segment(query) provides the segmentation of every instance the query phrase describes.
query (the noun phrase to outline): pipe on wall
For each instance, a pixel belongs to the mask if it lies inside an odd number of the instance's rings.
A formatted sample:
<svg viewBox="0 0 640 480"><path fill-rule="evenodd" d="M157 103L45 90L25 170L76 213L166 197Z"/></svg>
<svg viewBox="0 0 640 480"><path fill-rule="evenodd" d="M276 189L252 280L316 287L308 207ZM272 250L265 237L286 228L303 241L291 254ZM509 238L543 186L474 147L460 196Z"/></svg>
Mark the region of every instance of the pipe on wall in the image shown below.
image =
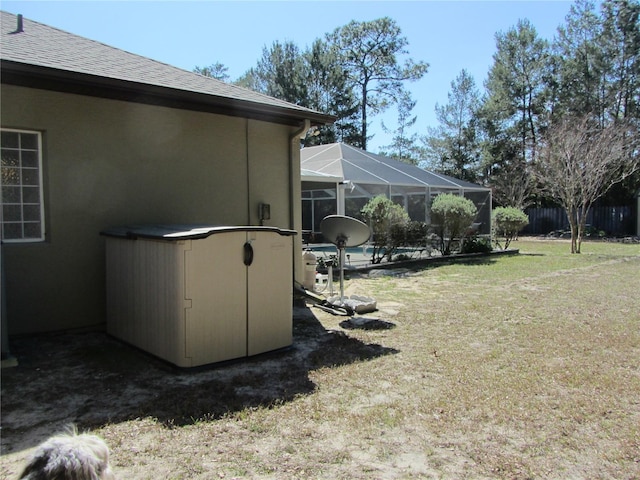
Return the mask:
<svg viewBox="0 0 640 480"><path fill-rule="evenodd" d="M289 137L289 225L289 229L296 230L295 213L296 209L295 202L301 203L301 199L296 198L295 192L296 187L294 181L294 159L298 157L293 153L300 150L299 140L311 127L310 119L306 119L300 124L300 128L292 133ZM296 278L301 278L301 255L296 255L296 251L301 251L301 249L294 248L292 253L293 257L293 281L295 282ZM301 237L302 231L294 240L293 244L301 247L302 243ZM301 188L299 177L298 179L298 189ZM297 168L299 169L300 165L298 160Z"/></svg>

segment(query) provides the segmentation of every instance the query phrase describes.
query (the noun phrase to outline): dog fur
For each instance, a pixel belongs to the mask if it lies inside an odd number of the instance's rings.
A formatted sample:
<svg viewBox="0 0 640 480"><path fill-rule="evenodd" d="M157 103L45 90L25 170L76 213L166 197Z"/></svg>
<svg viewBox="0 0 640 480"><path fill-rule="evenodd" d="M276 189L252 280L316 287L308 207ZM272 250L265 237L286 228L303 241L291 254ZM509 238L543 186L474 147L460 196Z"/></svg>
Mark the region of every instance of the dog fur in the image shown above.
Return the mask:
<svg viewBox="0 0 640 480"><path fill-rule="evenodd" d="M109 450L105 442L97 436L88 434L78 434L74 428L68 433L51 437L39 446L33 454L24 469L18 480L116 480L109 466Z"/></svg>

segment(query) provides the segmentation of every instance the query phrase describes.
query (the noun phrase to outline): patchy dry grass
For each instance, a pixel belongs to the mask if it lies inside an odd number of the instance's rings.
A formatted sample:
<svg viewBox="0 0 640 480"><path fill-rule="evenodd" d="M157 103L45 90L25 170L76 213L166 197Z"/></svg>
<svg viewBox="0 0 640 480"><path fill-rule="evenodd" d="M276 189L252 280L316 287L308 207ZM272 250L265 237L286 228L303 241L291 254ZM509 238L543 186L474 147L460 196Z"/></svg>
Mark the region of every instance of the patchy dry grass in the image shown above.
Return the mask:
<svg viewBox="0 0 640 480"><path fill-rule="evenodd" d="M381 310L371 315L391 323L394 328L375 330L349 328L344 319L316 309L296 309L294 350L193 372L179 371L99 334L51 336L16 340L13 345L21 366L2 372L2 452L0 477L11 478L32 446L71 421L104 437L111 447L113 468L120 478L143 479L279 478L376 479L405 478L545 478L632 479L640 476L640 246L586 242L581 255L570 255L567 242L522 240L514 244L521 255L484 258L470 262L352 278L346 282L346 292L374 296Z"/></svg>

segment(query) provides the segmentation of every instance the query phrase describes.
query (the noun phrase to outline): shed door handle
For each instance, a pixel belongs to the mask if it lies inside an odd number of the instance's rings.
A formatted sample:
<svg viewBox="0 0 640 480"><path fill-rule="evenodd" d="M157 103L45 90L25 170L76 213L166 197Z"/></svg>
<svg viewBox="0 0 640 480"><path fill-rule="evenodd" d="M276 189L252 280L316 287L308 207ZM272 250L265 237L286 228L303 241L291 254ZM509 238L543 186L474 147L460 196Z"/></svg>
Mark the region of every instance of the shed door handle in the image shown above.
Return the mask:
<svg viewBox="0 0 640 480"><path fill-rule="evenodd" d="M250 243L246 242L244 245L244 256L243 260L245 265L248 266L252 265L253 260L254 252L252 247Z"/></svg>

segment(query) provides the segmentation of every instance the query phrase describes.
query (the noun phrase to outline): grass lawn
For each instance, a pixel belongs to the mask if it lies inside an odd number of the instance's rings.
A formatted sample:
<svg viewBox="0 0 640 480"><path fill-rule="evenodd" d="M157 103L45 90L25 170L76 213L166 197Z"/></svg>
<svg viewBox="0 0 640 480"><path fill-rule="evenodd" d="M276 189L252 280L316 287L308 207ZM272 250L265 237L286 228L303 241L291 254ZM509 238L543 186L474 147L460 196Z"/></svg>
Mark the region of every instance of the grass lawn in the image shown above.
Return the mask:
<svg viewBox="0 0 640 480"><path fill-rule="evenodd" d="M584 242L581 255L571 255L569 242L522 239L512 244L520 255L488 257L457 264L432 266L418 271L402 270L351 278L345 282L345 293L373 296L380 310L370 315L388 322L389 329L351 329L344 319L314 308L296 310L292 351L195 372L179 372L110 340L109 350L66 348L69 355L79 355L88 371L77 371L77 359L58 361L61 376L67 383L64 392L31 400L24 382L42 372L45 352L3 373L3 452L0 477L12 477L36 440L27 433L40 427L39 436L69 420L104 437L111 449L113 470L122 479L300 478L347 479L443 478L448 479L631 479L640 477L640 245ZM87 379L89 392L69 386L75 375ZM16 344L16 355L30 346L27 338ZM75 399L79 408L69 408L64 395Z"/></svg>

